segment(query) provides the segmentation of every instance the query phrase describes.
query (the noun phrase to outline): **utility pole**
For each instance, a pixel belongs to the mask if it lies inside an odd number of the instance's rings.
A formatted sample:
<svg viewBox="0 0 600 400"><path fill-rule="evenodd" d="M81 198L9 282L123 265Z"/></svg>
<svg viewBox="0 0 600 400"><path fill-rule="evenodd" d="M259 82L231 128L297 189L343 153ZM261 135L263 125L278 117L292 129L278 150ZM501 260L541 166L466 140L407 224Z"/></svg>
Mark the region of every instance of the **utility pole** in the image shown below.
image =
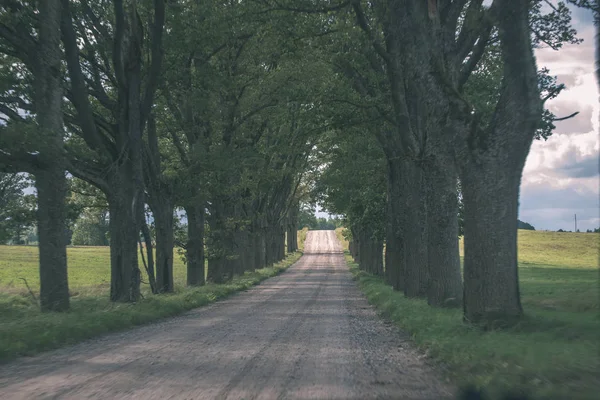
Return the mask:
<svg viewBox="0 0 600 400"><path fill-rule="evenodd" d="M573 232L577 232L577 220L576 213L574 217L575 223L575 231Z"/></svg>

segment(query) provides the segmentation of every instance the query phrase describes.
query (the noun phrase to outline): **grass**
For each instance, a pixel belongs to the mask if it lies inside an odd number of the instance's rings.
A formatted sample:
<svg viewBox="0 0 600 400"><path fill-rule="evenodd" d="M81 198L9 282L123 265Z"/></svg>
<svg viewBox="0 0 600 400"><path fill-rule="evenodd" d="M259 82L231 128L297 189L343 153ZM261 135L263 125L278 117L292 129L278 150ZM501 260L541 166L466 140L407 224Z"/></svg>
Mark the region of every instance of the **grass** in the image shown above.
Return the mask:
<svg viewBox="0 0 600 400"><path fill-rule="evenodd" d="M156 296L150 294L148 288L144 288L145 298L136 304L115 304L108 300L110 272L109 261L109 249L105 247L77 247L68 249L69 274L71 293L71 310L66 313L41 313L19 277L24 277L32 289L40 287L37 275L37 248L25 246L0 246L0 332L0 361L5 362L19 356L28 355L81 341L105 333L121 330L178 314L213 302L235 292L246 289L280 273L301 257L301 252L289 254L280 263L235 277L232 282L218 285L210 284L201 287L191 288L185 286L185 267L176 254L174 266L175 293ZM299 246L302 250L306 232L299 231Z"/></svg>
<svg viewBox="0 0 600 400"><path fill-rule="evenodd" d="M584 234L519 231L520 282L525 316L518 325L506 330L483 332L462 323L461 310L436 309L428 306L424 300L406 299L400 292L395 292L379 278L360 271L347 252L346 257L352 273L370 302L384 315L410 334L417 345L440 364L449 379L457 385L469 383L486 388L493 397L509 389L522 390L537 399L566 399L579 400L596 399L600 390L600 324L598 298L597 248L599 238L597 234Z"/></svg>

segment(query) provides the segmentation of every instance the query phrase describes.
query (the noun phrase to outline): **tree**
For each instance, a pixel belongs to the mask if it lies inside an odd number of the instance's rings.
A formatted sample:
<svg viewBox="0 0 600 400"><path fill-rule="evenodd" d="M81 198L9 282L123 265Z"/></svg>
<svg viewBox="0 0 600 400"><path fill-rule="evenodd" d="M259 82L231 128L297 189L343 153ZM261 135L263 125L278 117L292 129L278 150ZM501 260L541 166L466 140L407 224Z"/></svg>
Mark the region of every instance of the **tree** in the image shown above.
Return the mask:
<svg viewBox="0 0 600 400"><path fill-rule="evenodd" d="M60 0L41 1L38 8L15 1L8 2L1 10L0 36L6 45L2 53L4 58L15 58L32 76L33 95L29 102L21 96L22 92L7 90L8 96L0 110L12 120L5 130L14 129L18 123L28 133L29 145L35 144L36 150L19 148L14 142L7 141L7 151L0 152L0 163L7 169L20 172L25 171L34 175L38 201L37 214L40 262L40 303L42 311L64 311L69 309L69 299L66 258L65 221L66 217L65 200L67 188L63 142L63 133L61 75L60 25L62 12ZM20 114L18 110L8 107L6 102L19 105L20 109L35 111L35 126L31 124L31 118ZM28 30L28 23L34 29Z"/></svg>
<svg viewBox="0 0 600 400"><path fill-rule="evenodd" d="M162 54L162 38L165 16L165 1L132 3L125 6L123 0L113 0L111 9L108 3L92 4L85 0L73 5L69 0L62 0L63 10L62 33L70 83L67 96L71 107L67 116L68 127L74 134L69 143L69 172L99 188L106 194L109 205L111 247L111 301L136 302L140 296L140 271L138 267L137 245L144 213L143 133L152 108L161 70ZM144 28L151 33L145 42ZM80 52L77 42L85 44Z"/></svg>
<svg viewBox="0 0 600 400"><path fill-rule="evenodd" d="M535 228L530 224L529 223L518 220L517 221L518 229L531 230L535 230Z"/></svg>

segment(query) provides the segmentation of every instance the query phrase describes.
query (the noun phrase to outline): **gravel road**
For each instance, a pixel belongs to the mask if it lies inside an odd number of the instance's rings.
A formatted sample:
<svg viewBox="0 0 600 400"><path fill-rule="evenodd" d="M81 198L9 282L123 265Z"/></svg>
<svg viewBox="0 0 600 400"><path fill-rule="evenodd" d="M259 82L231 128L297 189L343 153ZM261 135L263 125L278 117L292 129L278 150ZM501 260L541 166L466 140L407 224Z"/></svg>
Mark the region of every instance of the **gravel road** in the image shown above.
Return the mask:
<svg viewBox="0 0 600 400"><path fill-rule="evenodd" d="M304 256L284 273L240 294L180 316L120 333L108 335L65 348L0 366L0 399L6 399L354 399L450 399L452 391L412 345L407 337L381 320L356 287L346 266L340 245L333 231L310 231L307 237Z"/></svg>

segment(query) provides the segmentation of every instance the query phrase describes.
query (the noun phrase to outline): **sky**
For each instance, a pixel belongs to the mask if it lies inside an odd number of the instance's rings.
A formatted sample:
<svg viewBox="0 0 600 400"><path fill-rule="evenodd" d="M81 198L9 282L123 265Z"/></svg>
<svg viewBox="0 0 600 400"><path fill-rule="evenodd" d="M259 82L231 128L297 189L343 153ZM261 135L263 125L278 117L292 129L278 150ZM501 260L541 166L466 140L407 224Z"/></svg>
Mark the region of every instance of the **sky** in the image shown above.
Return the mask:
<svg viewBox="0 0 600 400"><path fill-rule="evenodd" d="M566 84L566 89L555 99L547 102L546 106L560 118L579 110L579 115L571 119L555 123L556 129L548 140L535 140L532 146L523 173L520 200L519 219L530 223L538 230L574 230L574 215L577 214L577 228L583 231L600 227L599 154L599 94L594 69L594 39L595 31L591 12L572 7L573 25L584 42L578 45L566 45L558 51L547 48L535 50L538 68L548 67L551 75L558 77L558 82Z"/></svg>

